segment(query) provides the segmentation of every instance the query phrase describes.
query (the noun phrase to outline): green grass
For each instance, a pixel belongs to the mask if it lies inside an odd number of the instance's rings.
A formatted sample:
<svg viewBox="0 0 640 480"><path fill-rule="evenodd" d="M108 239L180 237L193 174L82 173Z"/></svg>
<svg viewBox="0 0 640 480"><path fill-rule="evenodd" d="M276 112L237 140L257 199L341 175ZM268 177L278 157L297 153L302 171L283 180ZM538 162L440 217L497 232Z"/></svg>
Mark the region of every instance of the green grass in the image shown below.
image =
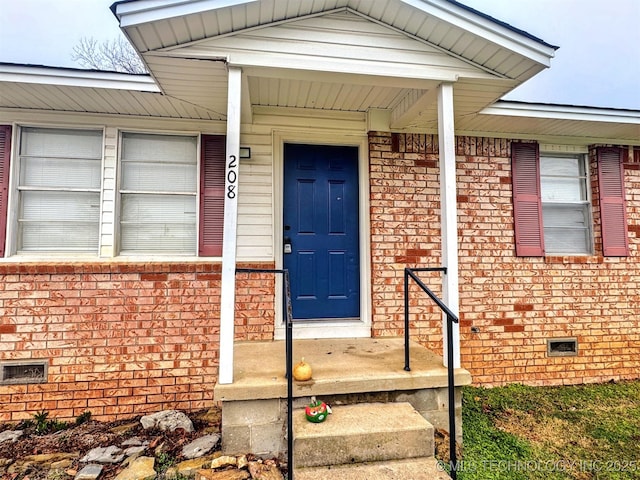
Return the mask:
<svg viewBox="0 0 640 480"><path fill-rule="evenodd" d="M463 394L463 422L464 442L462 463L458 475L459 480L508 480L531 479L560 480L640 480L640 381L591 385L552 387L530 387L519 385L488 389L484 388L466 387Z"/></svg>

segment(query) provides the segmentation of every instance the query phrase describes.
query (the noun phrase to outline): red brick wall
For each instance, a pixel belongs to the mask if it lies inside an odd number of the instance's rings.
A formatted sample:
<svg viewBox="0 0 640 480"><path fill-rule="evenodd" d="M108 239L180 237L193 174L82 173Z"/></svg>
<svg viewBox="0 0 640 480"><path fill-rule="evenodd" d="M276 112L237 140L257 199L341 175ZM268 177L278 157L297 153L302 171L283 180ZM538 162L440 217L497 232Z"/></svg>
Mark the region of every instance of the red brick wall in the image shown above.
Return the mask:
<svg viewBox="0 0 640 480"><path fill-rule="evenodd" d="M405 266L415 267L424 266L441 267L437 138L434 151L434 136L418 135L396 135L371 133L369 137L370 161L370 202L372 305L372 336L399 336L404 334L403 279ZM441 351L442 338L439 315L430 302L425 301L412 282L411 287L411 330L412 338L437 351ZM439 294L441 284L439 272L419 275Z"/></svg>
<svg viewBox="0 0 640 480"><path fill-rule="evenodd" d="M36 411L48 410L54 418L73 418L88 409L96 419L105 419L171 408L194 410L211 406L214 386L218 372L220 264L203 263L149 263L131 264L109 263L79 264L0 264L0 360L46 360L48 364L48 383L0 386L0 421L27 419ZM240 340L273 338L273 301L274 279L268 274L238 275L238 311L236 319L236 338ZM240 265L244 267L274 268L270 265Z"/></svg>
<svg viewBox="0 0 640 480"><path fill-rule="evenodd" d="M593 219L596 255L575 257L517 258L514 250L510 154L510 144L507 140L457 137L457 160L460 278L461 344L463 366L471 371L475 384L494 385L516 382L536 385L591 382L640 377L640 265L638 261L640 237L640 165L628 164L625 172L631 256L624 258L602 257L596 177L592 175ZM374 133L370 135L373 299L373 332L378 335L401 334L402 316L402 270L405 265L440 266L437 148L437 137L425 135L395 135ZM414 310L421 313L412 317L413 336L429 347L441 351L440 317L421 295L413 295ZM547 357L547 340L561 337L578 337L579 355L575 357ZM439 279L431 275L427 284L438 286ZM471 333L471 326L479 328L479 333ZM595 172L593 151L591 171Z"/></svg>

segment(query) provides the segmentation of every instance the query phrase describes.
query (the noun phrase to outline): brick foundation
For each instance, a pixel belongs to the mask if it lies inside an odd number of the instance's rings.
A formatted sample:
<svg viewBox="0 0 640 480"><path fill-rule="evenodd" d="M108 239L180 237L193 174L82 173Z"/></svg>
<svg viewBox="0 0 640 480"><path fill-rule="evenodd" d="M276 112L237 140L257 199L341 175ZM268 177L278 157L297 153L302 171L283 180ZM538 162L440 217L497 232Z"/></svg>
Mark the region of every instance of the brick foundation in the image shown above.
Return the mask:
<svg viewBox="0 0 640 480"><path fill-rule="evenodd" d="M48 383L0 386L0 421L28 419L37 411L48 410L54 418L73 418L88 409L96 419L108 419L170 408L192 410L211 407L218 370L220 264L201 263L149 263L131 264L109 263L77 264L0 264L0 360L45 360L48 364ZM273 339L273 277L266 274L238 275L238 313L236 317L236 339ZM272 264L242 265L242 267L273 268Z"/></svg>

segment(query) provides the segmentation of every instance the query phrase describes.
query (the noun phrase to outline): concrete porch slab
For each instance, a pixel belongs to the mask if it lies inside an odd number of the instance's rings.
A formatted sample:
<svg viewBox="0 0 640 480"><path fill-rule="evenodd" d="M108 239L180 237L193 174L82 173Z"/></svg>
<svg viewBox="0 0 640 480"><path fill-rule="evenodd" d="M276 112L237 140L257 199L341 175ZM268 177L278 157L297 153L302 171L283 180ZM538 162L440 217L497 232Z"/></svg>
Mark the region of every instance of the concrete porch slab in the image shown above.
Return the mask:
<svg viewBox="0 0 640 480"><path fill-rule="evenodd" d="M410 344L411 372L404 371L404 342L402 338L380 338L294 340L293 350L294 365L303 357L312 366L313 378L306 382L294 382L294 397L301 397L440 388L447 386L447 369L443 366L441 357L414 342ZM272 341L268 342L241 342L235 344L234 367L234 384L217 384L214 389L214 399L223 402L232 401L287 398L287 385L285 375L285 341ZM465 369L457 369L455 373L456 387L471 384L471 375Z"/></svg>

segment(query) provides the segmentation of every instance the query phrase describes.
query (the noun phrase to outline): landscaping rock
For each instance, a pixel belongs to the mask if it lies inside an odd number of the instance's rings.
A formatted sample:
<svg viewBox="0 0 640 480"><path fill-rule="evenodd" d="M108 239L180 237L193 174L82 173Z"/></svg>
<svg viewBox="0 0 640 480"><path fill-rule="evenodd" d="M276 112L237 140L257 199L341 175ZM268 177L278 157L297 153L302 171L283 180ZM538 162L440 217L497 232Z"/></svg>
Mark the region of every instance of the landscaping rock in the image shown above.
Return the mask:
<svg viewBox="0 0 640 480"><path fill-rule="evenodd" d="M59 452L57 453L43 454L31 455L23 457L21 460L27 463L47 464L51 465L51 464L65 460L75 459L80 455L77 453L65 453Z"/></svg>
<svg viewBox="0 0 640 480"><path fill-rule="evenodd" d="M219 444L220 436L216 434L211 434L199 438L183 447L182 452L182 456L187 459L191 459L201 457L209 452Z"/></svg>
<svg viewBox="0 0 640 480"><path fill-rule="evenodd" d="M249 462L248 468L252 479L259 480L283 480L283 476L279 469L275 465L271 464L266 464L259 462Z"/></svg>
<svg viewBox="0 0 640 480"><path fill-rule="evenodd" d="M153 480L157 475L154 469L155 458L151 457L139 457L132 462L129 466L115 477L115 480Z"/></svg>
<svg viewBox="0 0 640 480"><path fill-rule="evenodd" d="M210 468L213 469L221 468L229 466L237 466L237 458L233 456L224 456L224 455L213 459L210 465Z"/></svg>
<svg viewBox="0 0 640 480"><path fill-rule="evenodd" d="M209 468L212 461L216 458L216 454L206 456L181 462L176 465L170 469L173 473L172 474L174 477L178 475L188 476L192 477L199 469ZM171 478L169 470L167 470L166 478Z"/></svg>
<svg viewBox="0 0 640 480"><path fill-rule="evenodd" d="M245 480L250 478L250 474L245 470L239 470L226 470L222 471L208 470L201 470L197 471L196 475L195 480Z"/></svg>
<svg viewBox="0 0 640 480"><path fill-rule="evenodd" d="M72 466L73 462L71 459L61 459L63 460L56 461L52 463L51 463L50 467L52 470L65 469L66 469Z"/></svg>
<svg viewBox="0 0 640 480"><path fill-rule="evenodd" d="M189 433L193 432L194 428L192 422L184 413L174 410L164 410L166 411L159 412L149 415L144 416L139 420L145 430L153 428L157 428L163 431L170 431L172 432L178 429L182 429Z"/></svg>
<svg viewBox="0 0 640 480"><path fill-rule="evenodd" d="M8 431L0 432L0 443L7 441L14 443L23 435L24 431L22 430L6 430Z"/></svg>
<svg viewBox="0 0 640 480"><path fill-rule="evenodd" d="M108 447L101 447L95 448L90 451L79 461L85 463L91 462L100 463L110 463L108 464L120 463L124 459L124 455L121 449L115 446L110 446Z"/></svg>
<svg viewBox="0 0 640 480"><path fill-rule="evenodd" d="M128 466L134 461L142 455L142 452L138 452L129 456L123 461L121 465L122 467L126 467Z"/></svg>
<svg viewBox="0 0 640 480"><path fill-rule="evenodd" d="M104 466L97 464L89 464L82 468L76 475L74 480L96 480L101 474Z"/></svg>
<svg viewBox="0 0 640 480"><path fill-rule="evenodd" d="M237 468L239 469L243 469L247 467L248 463L247 457L246 455L242 455L238 457L237 458Z"/></svg>
<svg viewBox="0 0 640 480"><path fill-rule="evenodd" d="M124 455L125 457L129 457L134 455L138 455L143 452L147 449L147 447L143 445L139 446L133 446L128 448L124 451Z"/></svg>

